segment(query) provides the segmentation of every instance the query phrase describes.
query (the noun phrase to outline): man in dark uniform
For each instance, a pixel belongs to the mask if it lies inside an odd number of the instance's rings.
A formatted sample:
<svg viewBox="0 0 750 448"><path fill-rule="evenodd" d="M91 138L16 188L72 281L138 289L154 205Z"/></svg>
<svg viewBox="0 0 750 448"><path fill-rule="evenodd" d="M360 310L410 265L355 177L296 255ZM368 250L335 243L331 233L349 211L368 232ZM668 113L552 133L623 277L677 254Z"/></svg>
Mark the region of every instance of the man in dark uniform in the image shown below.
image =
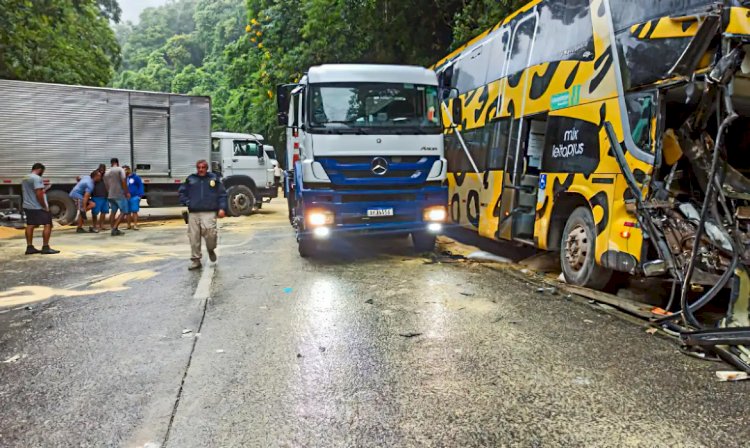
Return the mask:
<svg viewBox="0 0 750 448"><path fill-rule="evenodd" d="M205 239L206 247L210 261L215 262L217 258L215 251L218 239L217 217L221 218L225 217L227 205L227 196L226 191L219 177L214 174L208 172L208 161L200 160L196 163L197 173L189 176L179 189L180 202L188 207L189 214L188 221L188 232L191 248L191 263L188 269L193 270L202 268L201 237Z"/></svg>

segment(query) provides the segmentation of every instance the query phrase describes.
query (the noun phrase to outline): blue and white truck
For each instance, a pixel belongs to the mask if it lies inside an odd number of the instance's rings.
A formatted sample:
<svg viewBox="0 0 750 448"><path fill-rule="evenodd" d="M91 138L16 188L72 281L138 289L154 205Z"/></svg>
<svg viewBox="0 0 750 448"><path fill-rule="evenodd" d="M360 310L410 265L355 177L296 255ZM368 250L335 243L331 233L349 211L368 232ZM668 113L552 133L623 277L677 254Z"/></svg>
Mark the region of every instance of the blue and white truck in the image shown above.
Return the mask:
<svg viewBox="0 0 750 448"><path fill-rule="evenodd" d="M417 252L431 251L447 215L446 160L444 156L443 133L437 77L432 70L413 66L346 64L312 66L297 84L278 86L279 124L286 126L287 171L285 185L290 211L290 220L296 231L300 256L313 256L320 241L358 233L381 233L410 234Z"/></svg>

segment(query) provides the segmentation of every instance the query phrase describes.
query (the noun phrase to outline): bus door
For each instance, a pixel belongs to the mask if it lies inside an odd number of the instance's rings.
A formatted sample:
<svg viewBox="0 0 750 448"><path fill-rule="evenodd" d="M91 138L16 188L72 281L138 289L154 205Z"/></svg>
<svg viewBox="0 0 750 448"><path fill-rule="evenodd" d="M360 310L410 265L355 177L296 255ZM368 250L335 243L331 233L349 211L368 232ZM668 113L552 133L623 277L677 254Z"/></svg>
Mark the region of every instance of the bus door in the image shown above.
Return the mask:
<svg viewBox="0 0 750 448"><path fill-rule="evenodd" d="M519 107L512 113L513 117L510 128L502 191L500 205L497 238L532 242L533 238L537 188L541 163L545 118L525 117L526 97L515 106ZM523 18L516 24L511 39L506 72L508 76L514 76L529 66L534 49L539 20L538 10ZM528 69L523 75L523 92L528 91L527 86L531 82ZM541 142L537 139L541 136Z"/></svg>
<svg viewBox="0 0 750 448"><path fill-rule="evenodd" d="M538 189L546 127L546 114L533 117L527 117L515 120L511 124L508 150L506 160L506 168L500 205L500 225L498 231L498 236L503 239L533 242Z"/></svg>

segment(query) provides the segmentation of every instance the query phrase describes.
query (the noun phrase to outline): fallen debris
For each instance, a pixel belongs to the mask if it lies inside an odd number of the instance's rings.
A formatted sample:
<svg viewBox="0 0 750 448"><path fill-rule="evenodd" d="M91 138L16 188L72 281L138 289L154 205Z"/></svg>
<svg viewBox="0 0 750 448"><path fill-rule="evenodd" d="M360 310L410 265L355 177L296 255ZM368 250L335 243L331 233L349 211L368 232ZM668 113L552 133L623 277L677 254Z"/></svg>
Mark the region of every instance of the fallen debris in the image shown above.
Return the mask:
<svg viewBox="0 0 750 448"><path fill-rule="evenodd" d="M225 350L221 349L217 349L216 352L216 353L220 354L225 353Z"/></svg>
<svg viewBox="0 0 750 448"><path fill-rule="evenodd" d="M408 332L406 333L399 333L400 336L407 338L411 338L416 337L422 335L422 333L418 332Z"/></svg>
<svg viewBox="0 0 750 448"><path fill-rule="evenodd" d="M653 327L646 329L645 332L652 335L658 332L658 329Z"/></svg>
<svg viewBox="0 0 750 448"><path fill-rule="evenodd" d="M558 294L557 288L551 287L539 287L541 288L537 288L536 293L541 294L548 293L553 296Z"/></svg>
<svg viewBox="0 0 750 448"><path fill-rule="evenodd" d="M365 304L370 304L371 306L374 302L374 300L372 299L367 299L365 302Z"/></svg>
<svg viewBox="0 0 750 448"><path fill-rule="evenodd" d="M506 263L513 263L510 259L493 254L488 252L482 251L478 251L470 254L466 258L471 261L479 262L483 262Z"/></svg>
<svg viewBox="0 0 750 448"><path fill-rule="evenodd" d="M461 295L468 297L472 297L475 295L472 293L464 292L460 292Z"/></svg>
<svg viewBox="0 0 750 448"><path fill-rule="evenodd" d="M21 359L23 357L19 354L17 354L3 361L3 363L14 363Z"/></svg>
<svg viewBox="0 0 750 448"><path fill-rule="evenodd" d="M746 380L750 379L750 375L746 372L736 371L717 371L715 373L717 378L722 382L733 382Z"/></svg>

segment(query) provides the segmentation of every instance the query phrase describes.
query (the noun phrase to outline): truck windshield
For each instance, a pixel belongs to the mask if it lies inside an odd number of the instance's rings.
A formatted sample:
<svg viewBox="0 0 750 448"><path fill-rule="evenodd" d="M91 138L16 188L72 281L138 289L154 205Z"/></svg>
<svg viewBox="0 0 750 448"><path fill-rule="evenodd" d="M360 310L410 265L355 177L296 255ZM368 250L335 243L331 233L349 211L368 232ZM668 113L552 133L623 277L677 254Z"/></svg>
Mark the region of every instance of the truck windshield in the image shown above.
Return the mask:
<svg viewBox="0 0 750 448"><path fill-rule="evenodd" d="M309 119L311 130L341 132L349 130L359 133L442 133L439 109L439 104L436 86L393 83L332 83L311 85Z"/></svg>

